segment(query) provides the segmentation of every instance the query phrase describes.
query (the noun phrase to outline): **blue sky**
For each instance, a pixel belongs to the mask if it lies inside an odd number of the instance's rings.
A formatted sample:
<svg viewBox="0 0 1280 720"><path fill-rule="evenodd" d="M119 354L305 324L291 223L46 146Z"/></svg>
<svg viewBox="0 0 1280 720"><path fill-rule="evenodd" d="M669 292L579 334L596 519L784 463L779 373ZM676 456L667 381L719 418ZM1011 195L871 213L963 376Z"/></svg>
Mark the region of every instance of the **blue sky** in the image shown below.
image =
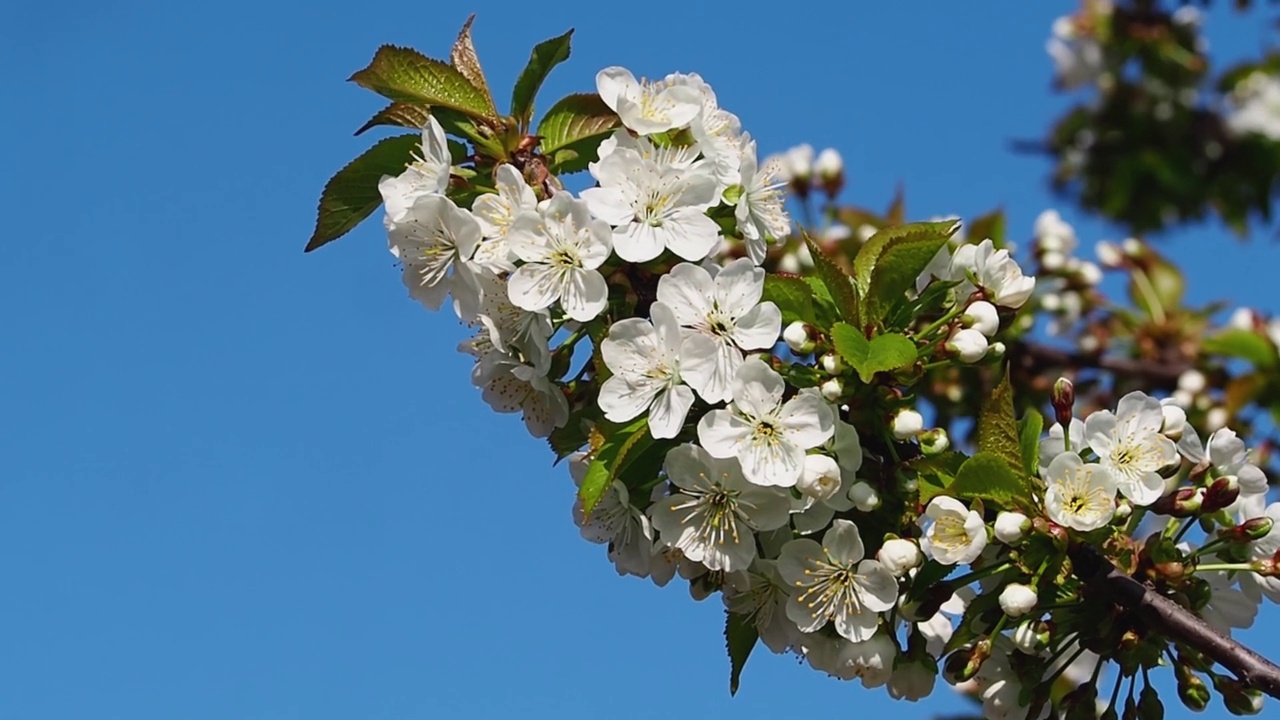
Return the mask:
<svg viewBox="0 0 1280 720"><path fill-rule="evenodd" d="M1037 212L1056 203L1045 188L1046 161L1008 152L1010 139L1038 137L1065 100L1052 95L1043 43L1052 19L1072 3L682 3L642 16L633 3L563 2L518 10L504 3L69 3L10 7L0 37L6 80L0 197L7 223L0 258L0 612L0 717L127 719L507 718L771 717L813 710L887 712L914 719L965 707L943 690L929 706L900 704L763 653L751 659L738 697L728 697L719 601L694 604L683 589L615 577L601 548L581 541L570 519L572 483L514 417L492 415L468 383L469 359L453 351L464 332L449 315L427 313L406 297L376 221L313 256L302 254L322 182L369 142L350 135L380 104L344 79L387 41L443 56L466 15L477 10L476 44L501 103L534 43L576 26L574 56L549 79L543 101L590 88L597 68L618 63L650 77L679 69L703 74L767 152L803 141L840 148L850 170L846 199L879 208L903 182L912 218L1006 207L1015 236L1026 235ZM1180 233L1166 248L1194 268L1193 300L1230 299L1274 310L1275 245L1263 238L1245 246L1210 227ZM1261 47L1264 23L1218 12L1209 21L1216 55L1235 56ZM1267 655L1280 655L1274 607L1247 636ZM1089 241L1118 232L1063 208Z"/></svg>

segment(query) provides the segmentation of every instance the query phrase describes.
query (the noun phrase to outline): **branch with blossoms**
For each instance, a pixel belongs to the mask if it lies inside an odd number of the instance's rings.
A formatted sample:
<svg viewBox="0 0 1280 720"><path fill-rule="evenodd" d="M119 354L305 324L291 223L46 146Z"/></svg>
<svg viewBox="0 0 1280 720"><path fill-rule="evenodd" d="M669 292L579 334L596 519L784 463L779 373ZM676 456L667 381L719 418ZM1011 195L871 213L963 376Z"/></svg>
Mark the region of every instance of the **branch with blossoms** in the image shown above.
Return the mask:
<svg viewBox="0 0 1280 720"><path fill-rule="evenodd" d="M975 689L988 717L1094 716L1103 670L1113 669L1117 683L1102 704L1158 717L1150 673L1172 670L1183 702L1199 709L1215 691L1233 711L1256 711L1270 685L1184 629L1194 616L1224 631L1252 617L1262 596L1280 600L1278 506L1265 507L1266 479L1236 435L1218 429L1203 443L1193 423L1141 390L1128 391L1114 406L1080 412L1070 380L1052 384L1052 427L1028 399L1009 356L1023 319L1045 303L1036 290L1059 280L1026 275L991 223L889 221L860 235L794 233L785 203L802 181L777 158L760 163L755 143L698 74L674 74L649 82L615 66L598 72L594 91L561 98L534 123L537 90L549 72L568 57L571 32L537 45L516 83L509 114L499 114L474 49L468 21L446 62L387 45L352 80L392 101L361 129L387 124L415 130L381 140L327 183L309 250L335 240L382 205L389 244L411 296L434 311L447 306L475 333L460 349L476 358L471 380L495 412L520 414L529 433L546 438L577 484L574 517L586 539L604 545L617 572L668 585L678 574L696 600L722 596L732 693L755 646L797 655L818 671L913 701L931 694L937 678ZM947 378L973 379L975 438L962 450L924 416L942 414L935 386ZM830 196L843 181L829 154L819 165ZM1147 606L1162 608L1164 625L1144 621ZM1132 584L1118 584L1099 568L1113 568Z"/></svg>

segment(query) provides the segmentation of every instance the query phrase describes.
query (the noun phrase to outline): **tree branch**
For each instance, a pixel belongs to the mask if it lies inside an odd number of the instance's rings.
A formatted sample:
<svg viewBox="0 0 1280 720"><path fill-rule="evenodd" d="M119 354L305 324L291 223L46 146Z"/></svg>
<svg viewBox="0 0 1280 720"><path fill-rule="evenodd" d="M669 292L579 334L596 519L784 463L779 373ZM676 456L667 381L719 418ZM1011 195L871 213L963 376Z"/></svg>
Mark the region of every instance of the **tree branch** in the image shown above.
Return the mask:
<svg viewBox="0 0 1280 720"><path fill-rule="evenodd" d="M1197 615L1156 592L1153 588L1125 574L1091 548L1080 546L1072 555L1080 577L1106 589L1115 603L1143 619L1149 627L1171 639L1193 648L1232 672L1244 683L1275 698L1280 698L1280 668L1249 648L1227 637L1220 635Z"/></svg>
<svg viewBox="0 0 1280 720"><path fill-rule="evenodd" d="M1100 369L1127 376L1146 379L1165 385L1175 385L1179 377L1192 366L1188 361L1162 363L1157 361L1110 357L1094 353L1074 352L1030 342L1017 342L1008 354L1025 369L1034 372L1040 372L1047 368Z"/></svg>

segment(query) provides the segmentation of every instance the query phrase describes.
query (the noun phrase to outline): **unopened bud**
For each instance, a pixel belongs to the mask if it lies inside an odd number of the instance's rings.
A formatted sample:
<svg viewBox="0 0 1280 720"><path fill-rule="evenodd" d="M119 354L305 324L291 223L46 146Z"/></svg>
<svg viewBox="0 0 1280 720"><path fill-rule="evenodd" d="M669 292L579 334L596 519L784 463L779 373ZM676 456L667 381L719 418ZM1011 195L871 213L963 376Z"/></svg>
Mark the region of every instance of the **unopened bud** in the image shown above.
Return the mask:
<svg viewBox="0 0 1280 720"><path fill-rule="evenodd" d="M805 456L803 468L795 487L802 495L818 500L826 500L834 496L841 486L841 470L836 460L826 455L820 454L810 454Z"/></svg>
<svg viewBox="0 0 1280 720"><path fill-rule="evenodd" d="M1050 636L1047 625L1041 621L1028 618L1019 624L1012 635L1012 639L1017 650L1025 654L1035 656L1049 644Z"/></svg>
<svg viewBox="0 0 1280 720"><path fill-rule="evenodd" d="M820 365L823 371L830 375L840 375L845 371L846 366L842 359L836 353L826 353L820 357Z"/></svg>
<svg viewBox="0 0 1280 720"><path fill-rule="evenodd" d="M922 554L917 544L911 540L893 538L885 542L877 553L876 558L893 576L899 578L903 576L910 570L920 565L923 559Z"/></svg>
<svg viewBox="0 0 1280 720"><path fill-rule="evenodd" d="M1204 391L1207 385L1207 380L1203 373L1195 369L1190 369L1183 372L1177 379L1177 388L1186 392L1192 395L1198 394Z"/></svg>
<svg viewBox="0 0 1280 720"><path fill-rule="evenodd" d="M1205 492L1201 510L1205 513L1212 513L1229 506L1238 499L1240 490L1238 479L1235 475L1225 475L1217 478L1213 481Z"/></svg>
<svg viewBox="0 0 1280 720"><path fill-rule="evenodd" d="M1147 684L1141 692L1137 705L1137 714L1138 720L1163 720L1164 716L1164 707L1155 688Z"/></svg>
<svg viewBox="0 0 1280 720"><path fill-rule="evenodd" d="M1093 287L1101 283L1102 278L1102 271L1097 264L1087 261L1082 261L1076 269L1077 276L1082 284Z"/></svg>
<svg viewBox="0 0 1280 720"><path fill-rule="evenodd" d="M1056 421L1065 429L1069 429L1073 413L1073 407L1075 399L1074 385L1068 378L1060 378L1054 383L1051 393L1051 402L1054 408Z"/></svg>
<svg viewBox="0 0 1280 720"><path fill-rule="evenodd" d="M1158 514L1179 518L1185 518L1197 514L1200 510L1203 502L1204 488L1194 488L1186 487L1165 495L1158 499L1151 506L1152 511Z"/></svg>
<svg viewBox="0 0 1280 720"><path fill-rule="evenodd" d="M1000 512L997 516L994 527L994 532L996 539L1003 543L1011 545L1017 543L1022 540L1030 529L1032 524L1029 518L1022 513L1014 512Z"/></svg>
<svg viewBox="0 0 1280 720"><path fill-rule="evenodd" d="M945 349L963 363L971 364L980 361L987 353L989 344L987 336L977 330L969 328L963 328L955 331L945 343Z"/></svg>
<svg viewBox="0 0 1280 720"><path fill-rule="evenodd" d="M999 329L1000 322L997 309L993 304L984 300L979 300L969 304L962 317L962 321L966 327L974 329L978 331L988 338L993 337Z"/></svg>
<svg viewBox="0 0 1280 720"><path fill-rule="evenodd" d="M784 330L782 336L784 341L792 352L801 356L811 354L816 346L811 332L806 324L799 321L791 322Z"/></svg>
<svg viewBox="0 0 1280 720"><path fill-rule="evenodd" d="M990 656L992 644L990 638L982 638L971 648L963 648L953 653L948 658L944 666L944 673L947 680L953 685L971 680Z"/></svg>
<svg viewBox="0 0 1280 720"><path fill-rule="evenodd" d="M941 428L933 428L920 434L918 438L921 450L926 455L936 455L946 451L949 447L949 438L945 430Z"/></svg>
<svg viewBox="0 0 1280 720"><path fill-rule="evenodd" d="M822 396L830 402L834 403L841 399L844 391L843 384L839 378L831 378L820 385L819 390Z"/></svg>
<svg viewBox="0 0 1280 720"><path fill-rule="evenodd" d="M1231 714L1246 716L1259 714L1263 706L1263 696L1261 692L1250 688L1238 681L1224 676L1214 674L1213 679L1214 688L1221 694L1223 703Z"/></svg>
<svg viewBox="0 0 1280 720"><path fill-rule="evenodd" d="M1117 501L1115 510L1113 517L1112 524L1119 526L1127 523L1128 519L1131 515L1133 510L1132 502L1125 498L1121 498Z"/></svg>
<svg viewBox="0 0 1280 720"><path fill-rule="evenodd" d="M901 409L893 417L891 423L891 430L895 439L902 441L912 439L921 433L924 428L924 419L920 413L911 409Z"/></svg>
<svg viewBox="0 0 1280 720"><path fill-rule="evenodd" d="M881 502L880 498L876 490L866 482L859 481L853 484L848 491L848 497L859 511L866 512L871 512L880 506Z"/></svg>
<svg viewBox="0 0 1280 720"><path fill-rule="evenodd" d="M1131 237L1124 240L1121 245L1122 250L1125 255L1132 259L1137 259L1141 257L1145 254L1145 249L1141 241L1136 238Z"/></svg>
<svg viewBox="0 0 1280 720"><path fill-rule="evenodd" d="M1099 241L1094 248L1099 261L1104 266L1110 268L1117 268L1123 265L1124 261L1124 256L1119 247L1115 244L1108 241Z"/></svg>
<svg viewBox="0 0 1280 720"><path fill-rule="evenodd" d="M994 362L1002 359L1006 353L1007 347L1004 342L998 341L989 344L985 359L989 362Z"/></svg>
<svg viewBox="0 0 1280 720"><path fill-rule="evenodd" d="M1274 524L1272 518L1263 516L1252 518L1229 530L1232 541L1240 543L1245 543L1261 539L1270 534Z"/></svg>
<svg viewBox="0 0 1280 720"><path fill-rule="evenodd" d="M1177 679L1177 692L1180 699L1187 708L1198 712L1204 710L1210 700L1210 693L1208 688L1200 677L1195 674L1189 667L1180 663L1175 666L1175 675Z"/></svg>
<svg viewBox="0 0 1280 720"><path fill-rule="evenodd" d="M832 148L826 148L819 153L813 167L821 185L829 197L834 198L842 188L844 183L843 161L838 151Z"/></svg>
<svg viewBox="0 0 1280 720"><path fill-rule="evenodd" d="M1011 583L1003 589L998 598L999 604L1004 613L1012 618L1020 617L1032 611L1038 602L1038 596L1035 590L1026 585L1018 583Z"/></svg>

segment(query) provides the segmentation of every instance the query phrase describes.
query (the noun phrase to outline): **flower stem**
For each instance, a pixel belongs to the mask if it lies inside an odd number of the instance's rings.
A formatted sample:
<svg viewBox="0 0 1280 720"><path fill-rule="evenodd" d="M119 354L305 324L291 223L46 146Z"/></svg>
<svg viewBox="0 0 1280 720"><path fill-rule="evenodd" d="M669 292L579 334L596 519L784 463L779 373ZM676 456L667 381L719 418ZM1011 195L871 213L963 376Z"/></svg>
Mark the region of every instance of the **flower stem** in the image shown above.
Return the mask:
<svg viewBox="0 0 1280 720"><path fill-rule="evenodd" d="M1157 325L1163 325L1166 321L1166 316L1158 295L1148 275L1140 268L1134 267L1132 274L1135 287L1146 302L1153 320Z"/></svg>
<svg viewBox="0 0 1280 720"><path fill-rule="evenodd" d="M963 587L970 584L975 581L1000 573L1012 567L1012 561L1006 561L995 565L975 570L969 573L947 581L952 587Z"/></svg>
<svg viewBox="0 0 1280 720"><path fill-rule="evenodd" d="M1213 571L1244 571L1255 572L1255 569L1251 563L1213 563L1209 564L1197 565L1192 572Z"/></svg>
<svg viewBox="0 0 1280 720"><path fill-rule="evenodd" d="M940 328L949 323L961 314L966 307L958 302L954 307L937 320L918 333L918 337L926 338L930 336Z"/></svg>

